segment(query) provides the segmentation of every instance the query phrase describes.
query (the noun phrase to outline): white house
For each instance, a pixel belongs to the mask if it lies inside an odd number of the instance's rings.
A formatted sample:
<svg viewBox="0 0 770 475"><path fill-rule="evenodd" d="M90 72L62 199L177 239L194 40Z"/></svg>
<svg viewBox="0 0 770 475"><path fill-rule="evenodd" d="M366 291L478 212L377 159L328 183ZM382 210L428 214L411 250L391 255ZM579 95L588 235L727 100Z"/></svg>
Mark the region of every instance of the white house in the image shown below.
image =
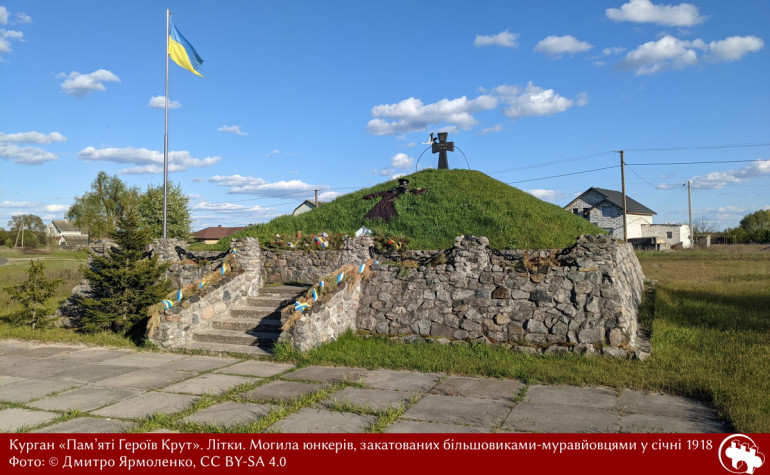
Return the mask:
<svg viewBox="0 0 770 475"><path fill-rule="evenodd" d="M50 224L46 228L46 236L55 240L58 246L63 247L71 247L78 248L87 246L89 242L89 238L87 234L83 234L80 229L75 226L71 223L65 220L52 220Z"/></svg>
<svg viewBox="0 0 770 475"><path fill-rule="evenodd" d="M691 246L689 226L668 224L658 225L653 224L653 216L657 213L626 195L626 218L627 238L635 244L660 250L667 249L677 245L687 249ZM588 220L609 233L617 239L623 239L623 200L622 193L617 191L591 187L563 208Z"/></svg>
<svg viewBox="0 0 770 475"><path fill-rule="evenodd" d="M304 202L300 204L297 208L296 207L291 215L298 215L312 210L325 204L325 202L318 201L317 207L314 202L309 200L305 200Z"/></svg>

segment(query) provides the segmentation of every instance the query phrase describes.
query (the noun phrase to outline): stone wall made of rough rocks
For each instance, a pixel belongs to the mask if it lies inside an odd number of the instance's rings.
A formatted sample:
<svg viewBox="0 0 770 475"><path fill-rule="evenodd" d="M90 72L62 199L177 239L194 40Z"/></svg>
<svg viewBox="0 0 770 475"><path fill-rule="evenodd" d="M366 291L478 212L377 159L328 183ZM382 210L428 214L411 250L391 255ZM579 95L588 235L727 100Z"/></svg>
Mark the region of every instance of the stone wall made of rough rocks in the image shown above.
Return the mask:
<svg viewBox="0 0 770 475"><path fill-rule="evenodd" d="M361 293L362 282L359 280L346 284L345 288L334 293L329 300L323 303L314 305L312 311L302 315L300 319L295 322L292 327L280 334L279 341L287 341L295 348L304 352L323 344L335 340L348 330L356 331L356 321ZM281 320L283 326L291 314L283 314Z"/></svg>
<svg viewBox="0 0 770 475"><path fill-rule="evenodd" d="M372 267L373 275L364 285L358 311L357 330L400 338L437 340L441 342L474 341L513 345L531 351L552 353L569 351L592 352L604 346L609 353L617 352L619 356L635 346L637 334L637 311L643 291L643 273L630 244L618 244L611 236L580 236L575 246L561 251L508 251L507 256L548 257L543 265L511 260L492 254L484 237L458 237L450 263L429 267L425 266L414 269L403 277L397 277L399 268L385 263Z"/></svg>
<svg viewBox="0 0 770 475"><path fill-rule="evenodd" d="M343 240L343 250L327 250L263 251L264 257L264 266L262 274L266 284L281 283L297 283L312 284L318 282L323 276L331 274L343 265L359 265L370 259L369 249L373 244L372 238L366 237L351 238L347 237Z"/></svg>
<svg viewBox="0 0 770 475"><path fill-rule="evenodd" d="M149 339L160 346L170 348L177 347L190 341L195 330L204 330L211 327L211 321L214 316L227 313L230 307L243 297L258 295L263 283L261 273L262 265L262 253L257 239L253 238L232 239L231 248L236 250L236 258L239 266L237 271L204 288L203 293L184 299L181 303L163 311L155 325L150 327Z"/></svg>

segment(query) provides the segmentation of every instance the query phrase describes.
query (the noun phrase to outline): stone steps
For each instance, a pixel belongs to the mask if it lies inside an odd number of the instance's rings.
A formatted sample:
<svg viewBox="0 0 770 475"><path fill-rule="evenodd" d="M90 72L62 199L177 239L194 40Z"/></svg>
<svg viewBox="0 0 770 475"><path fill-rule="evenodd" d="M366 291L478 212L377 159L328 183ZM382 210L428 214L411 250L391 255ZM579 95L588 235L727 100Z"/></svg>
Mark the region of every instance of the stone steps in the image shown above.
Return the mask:
<svg viewBox="0 0 770 475"><path fill-rule="evenodd" d="M307 286L279 285L260 289L260 295L256 297L248 297L229 310L226 314L215 316L212 320L210 329L200 331L193 334L193 341L183 347L190 349L261 355L267 355L280 335L280 312L282 308L294 302L296 298L307 290Z"/></svg>

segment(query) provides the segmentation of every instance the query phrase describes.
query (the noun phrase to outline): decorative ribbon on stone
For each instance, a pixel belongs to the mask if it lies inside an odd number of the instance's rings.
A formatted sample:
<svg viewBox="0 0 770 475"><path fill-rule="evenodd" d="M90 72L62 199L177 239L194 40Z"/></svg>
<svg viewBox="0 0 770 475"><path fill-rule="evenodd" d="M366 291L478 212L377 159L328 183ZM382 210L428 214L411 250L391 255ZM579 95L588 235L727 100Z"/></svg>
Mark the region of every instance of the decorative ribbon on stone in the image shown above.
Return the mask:
<svg viewBox="0 0 770 475"><path fill-rule="evenodd" d="M392 239L390 239L387 244L390 245L394 246L397 250L400 250L401 246L401 244L397 242Z"/></svg>
<svg viewBox="0 0 770 475"><path fill-rule="evenodd" d="M298 311L303 312L311 307L308 303L300 303L299 301L295 301L294 305L295 311Z"/></svg>
<svg viewBox="0 0 770 475"><path fill-rule="evenodd" d="M312 289L312 294L313 302L316 302L318 298L318 296L315 288Z"/></svg>
<svg viewBox="0 0 770 475"><path fill-rule="evenodd" d="M365 268L365 264L361 264L359 267L358 272L360 274L362 274L364 272Z"/></svg>
<svg viewBox="0 0 770 475"><path fill-rule="evenodd" d="M199 289L202 289L205 283L205 279L204 279L202 280L201 280L198 286Z"/></svg>
<svg viewBox="0 0 770 475"><path fill-rule="evenodd" d="M323 290L325 286L325 281L321 280L319 283L319 288Z"/></svg>
<svg viewBox="0 0 770 475"><path fill-rule="evenodd" d="M177 301L181 301L183 297L183 294L181 289L178 289L176 297L177 297Z"/></svg>
<svg viewBox="0 0 770 475"><path fill-rule="evenodd" d="M225 264L223 263L221 267L221 275L224 275L225 273Z"/></svg>
<svg viewBox="0 0 770 475"><path fill-rule="evenodd" d="M173 307L173 303L169 300L162 300L162 302L161 302L164 306L165 309L169 309Z"/></svg>
<svg viewBox="0 0 770 475"><path fill-rule="evenodd" d="M315 239L316 244L321 246L321 247L325 249L328 247L328 243L322 237L318 236L316 236Z"/></svg>
<svg viewBox="0 0 770 475"><path fill-rule="evenodd" d="M344 272L340 272L337 277L336 283L340 283L344 277Z"/></svg>

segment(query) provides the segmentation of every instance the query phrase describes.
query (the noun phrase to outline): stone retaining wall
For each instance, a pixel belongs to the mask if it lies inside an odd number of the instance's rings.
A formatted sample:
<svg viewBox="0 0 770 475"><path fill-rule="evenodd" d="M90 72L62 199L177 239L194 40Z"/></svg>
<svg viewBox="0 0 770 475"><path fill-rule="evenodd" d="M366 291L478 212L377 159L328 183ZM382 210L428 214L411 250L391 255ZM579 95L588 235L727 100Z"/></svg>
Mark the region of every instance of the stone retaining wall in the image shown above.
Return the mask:
<svg viewBox="0 0 770 475"><path fill-rule="evenodd" d="M160 346L170 348L177 347L191 341L194 331L210 328L212 319L215 315L227 313L230 307L243 297L258 295L263 283L261 273L262 265L262 253L257 239L253 238L232 239L231 248L236 250L238 271L204 288L202 293L183 300L180 304L163 311L157 322L153 322L148 330L148 338Z"/></svg>
<svg viewBox="0 0 770 475"><path fill-rule="evenodd" d="M321 277L332 273L342 265L360 265L369 259L369 248L374 244L370 237L351 238L347 237L343 241L343 250L329 250L263 251L264 257L264 268L262 274L266 284L281 283L297 283L312 284L317 282Z"/></svg>

